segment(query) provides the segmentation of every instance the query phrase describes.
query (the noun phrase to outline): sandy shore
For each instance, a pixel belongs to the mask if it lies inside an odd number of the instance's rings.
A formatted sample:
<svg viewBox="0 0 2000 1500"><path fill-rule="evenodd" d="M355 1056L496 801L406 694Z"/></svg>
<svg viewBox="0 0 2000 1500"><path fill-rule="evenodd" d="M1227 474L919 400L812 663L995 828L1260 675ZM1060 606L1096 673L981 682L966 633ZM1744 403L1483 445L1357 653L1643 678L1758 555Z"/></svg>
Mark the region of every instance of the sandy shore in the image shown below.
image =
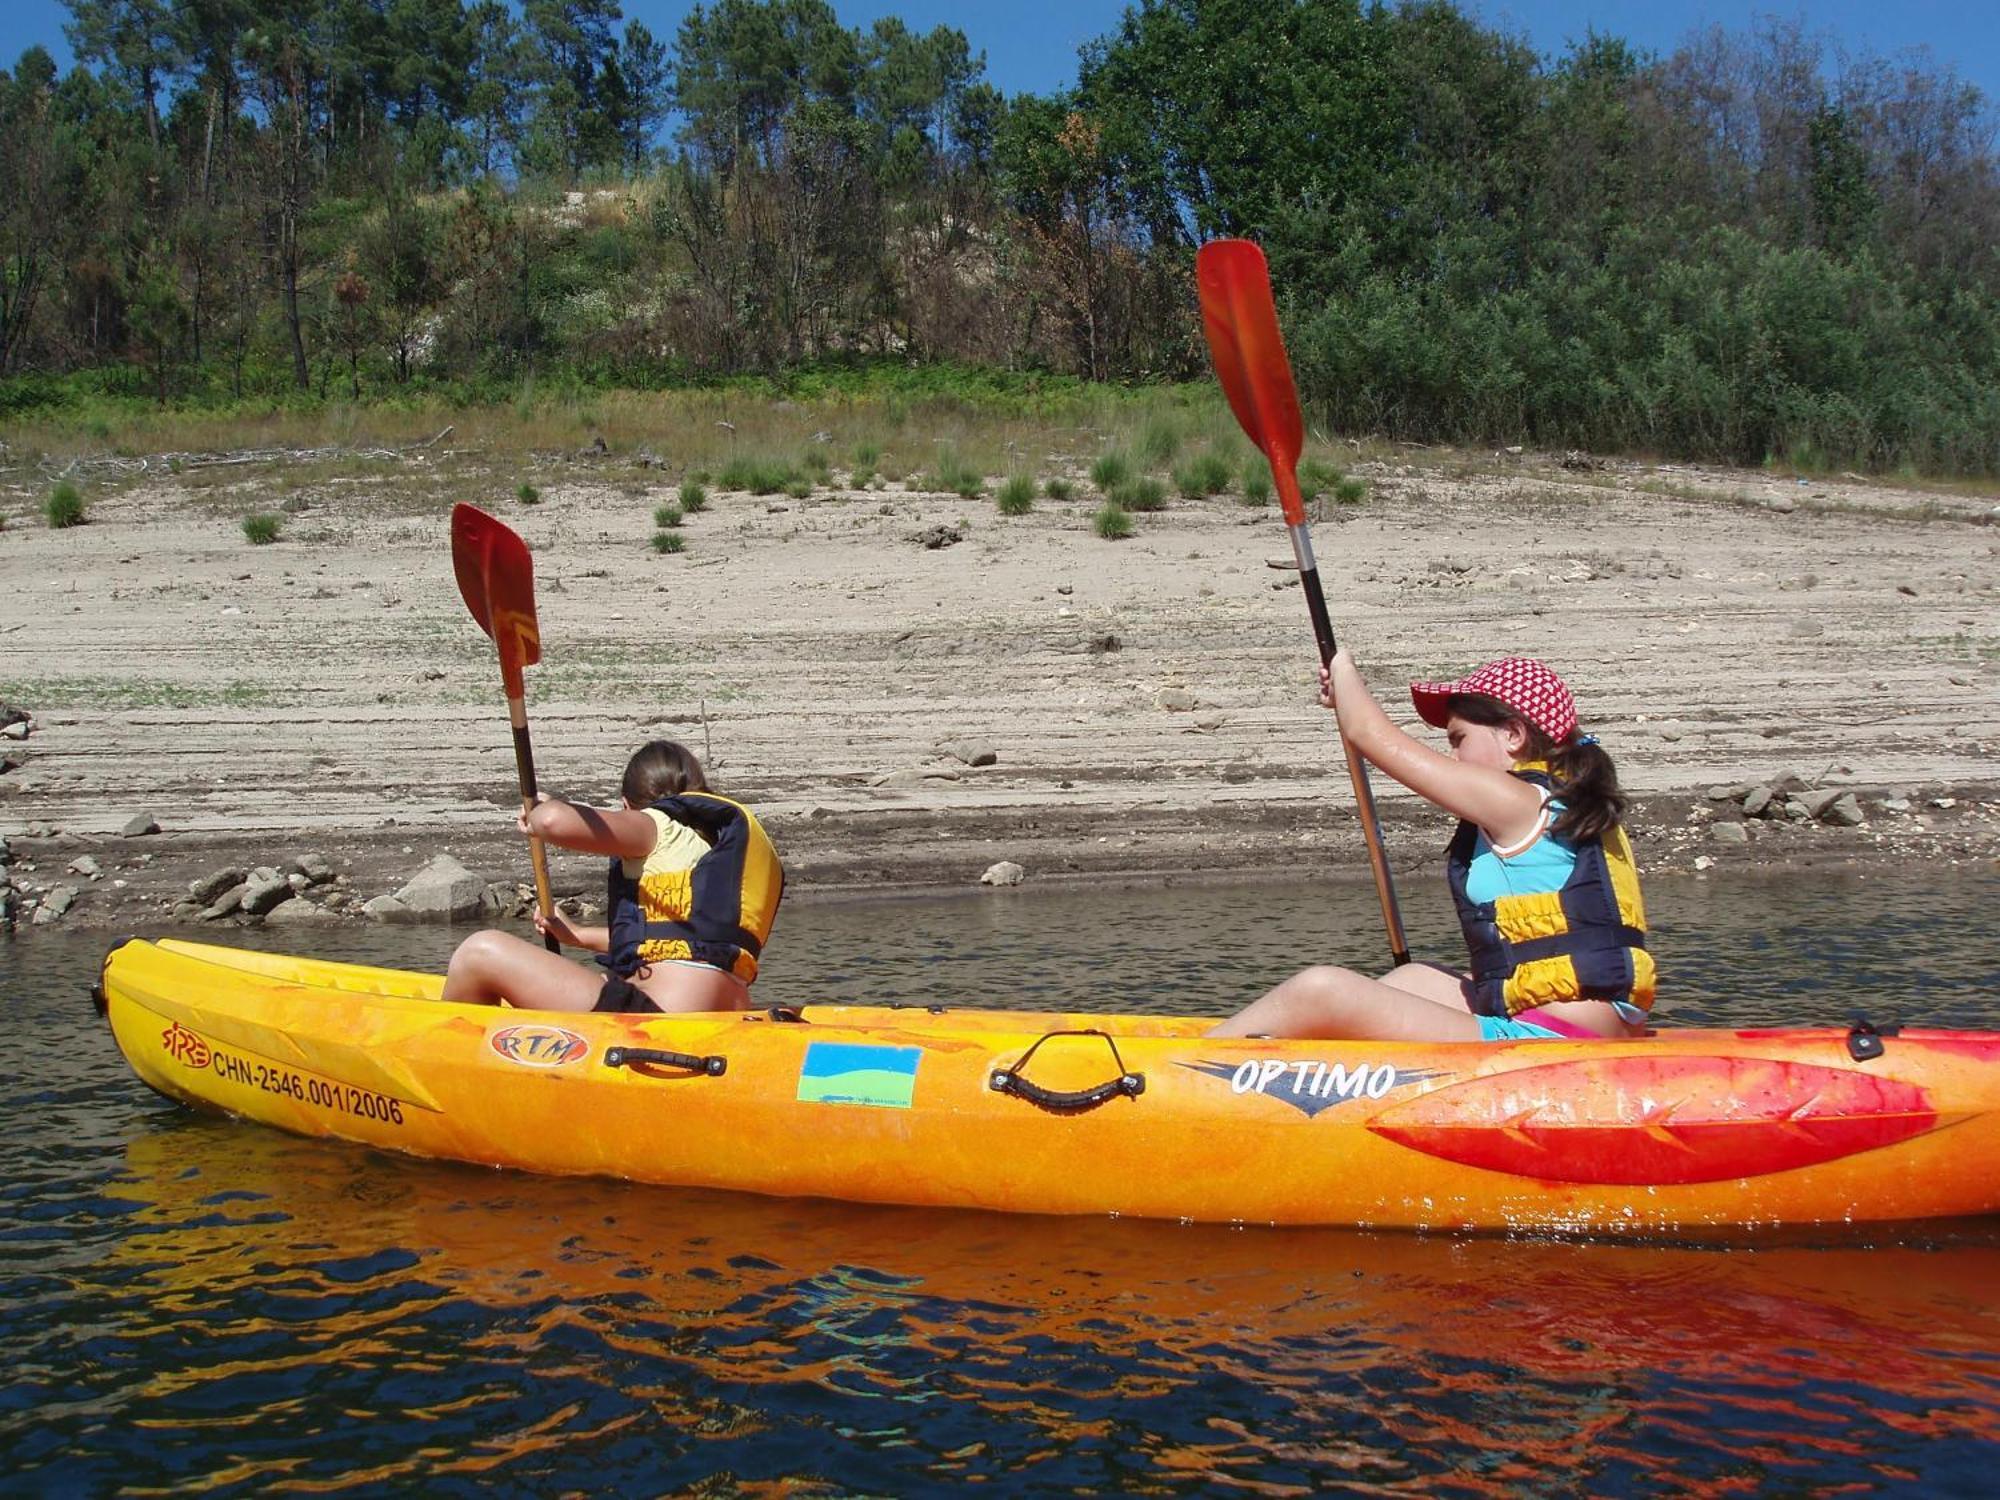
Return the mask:
<svg viewBox="0 0 2000 1500"><path fill-rule="evenodd" d="M525 869L510 827L515 773L494 660L453 586L445 520L453 498L480 500L535 547L544 662L528 674L531 723L544 787L607 800L628 750L654 734L683 738L707 756L716 786L762 809L800 894L974 884L993 861L1017 860L1030 880L1367 875L1331 717L1311 704L1311 631L1277 510L1179 499L1115 545L1090 533L1091 499L1050 502L1011 520L985 502L890 489L774 499L723 493L687 522L684 554L651 551L652 506L673 496L665 474L618 459L549 461L540 505L513 499L513 472L476 455L426 450L330 473L265 462L171 472L154 463L95 493L87 526L53 532L32 515L48 480L22 467L0 474L0 697L33 717L27 738L0 740L0 820L24 919L56 884L78 888L63 925L154 926L211 870L324 854L356 901L394 889L440 849L500 878ZM1325 508L1313 531L1336 626L1399 714L1404 682L1517 652L1557 664L1638 799L1633 826L1647 869L1911 859L1994 860L2000 840L2000 496L1630 463L1568 471L1551 456L1412 454L1356 468L1372 485L1365 504ZM1751 820L1744 841L1713 830L1743 817L1710 789L1786 779L1856 791L1861 825ZM1377 779L1384 829L1401 878L1429 880L1446 830L1434 812ZM288 501L284 539L253 548L239 521ZM595 888L595 862L563 859L558 887ZM940 548L917 539L941 526L963 538ZM120 833L150 815L159 833Z"/></svg>

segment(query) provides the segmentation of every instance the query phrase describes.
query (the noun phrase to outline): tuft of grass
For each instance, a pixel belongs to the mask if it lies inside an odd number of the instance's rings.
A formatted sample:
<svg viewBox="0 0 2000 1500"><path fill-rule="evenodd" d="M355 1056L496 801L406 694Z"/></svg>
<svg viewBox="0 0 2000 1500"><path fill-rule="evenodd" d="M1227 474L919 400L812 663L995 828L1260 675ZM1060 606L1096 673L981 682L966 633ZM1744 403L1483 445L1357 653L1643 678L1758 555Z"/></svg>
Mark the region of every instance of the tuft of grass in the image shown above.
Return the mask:
<svg viewBox="0 0 2000 1500"><path fill-rule="evenodd" d="M283 517L273 513L255 513L243 517L241 524L244 536L252 545L264 545L277 541L283 526Z"/></svg>
<svg viewBox="0 0 2000 1500"><path fill-rule="evenodd" d="M1247 506L1265 506L1270 502L1272 495L1272 478L1267 464L1261 457L1245 464L1240 481L1241 503Z"/></svg>
<svg viewBox="0 0 2000 1500"><path fill-rule="evenodd" d="M692 477L681 484L678 493L681 508L688 514L700 513L707 508L707 493L703 484Z"/></svg>
<svg viewBox="0 0 2000 1500"><path fill-rule="evenodd" d="M928 487L938 491L953 493L965 499L980 498L985 492L985 478L981 472L966 462L955 451L947 450L940 455L937 466L929 477Z"/></svg>
<svg viewBox="0 0 2000 1500"><path fill-rule="evenodd" d="M1073 497L1074 487L1068 479L1060 477L1051 477L1044 482L1043 491L1050 500L1067 501Z"/></svg>
<svg viewBox="0 0 2000 1500"><path fill-rule="evenodd" d="M882 449L878 443L865 441L855 446L852 457L854 467L859 470L872 470L879 465L882 455Z"/></svg>
<svg viewBox="0 0 2000 1500"><path fill-rule="evenodd" d="M1184 498L1197 499L1218 494L1228 488L1231 476L1229 460L1215 451L1205 451L1175 469L1173 478L1180 493Z"/></svg>
<svg viewBox="0 0 2000 1500"><path fill-rule="evenodd" d="M518 488L516 494L520 503L527 505L537 504L541 498L539 490L532 484L524 482Z"/></svg>
<svg viewBox="0 0 2000 1500"><path fill-rule="evenodd" d="M1007 479L1000 488L996 497L998 509L1003 515L1016 516L1027 514L1032 509L1037 487L1034 477L1024 474L1015 474Z"/></svg>
<svg viewBox="0 0 2000 1500"><path fill-rule="evenodd" d="M801 462L801 466L806 472L817 475L823 483L833 466L829 453L824 445L817 443L807 448Z"/></svg>
<svg viewBox="0 0 2000 1500"><path fill-rule="evenodd" d="M1111 450L1101 454L1091 465L1090 476L1093 483L1101 492L1109 494L1113 489L1129 480L1133 473L1133 465L1129 456L1120 450Z"/></svg>
<svg viewBox="0 0 2000 1500"><path fill-rule="evenodd" d="M1297 474L1302 499L1309 502L1318 498L1323 492L1339 483L1343 476L1339 468L1321 459L1311 458L1299 464Z"/></svg>
<svg viewBox="0 0 2000 1500"><path fill-rule="evenodd" d="M1103 539L1113 541L1127 538L1132 534L1133 526L1129 515L1125 509L1114 501L1106 501L1094 514L1092 524L1095 534Z"/></svg>
<svg viewBox="0 0 2000 1500"><path fill-rule="evenodd" d="M1141 513L1162 511L1166 504L1166 487L1159 479L1148 475L1140 475L1115 486L1108 493L1108 498L1127 512Z"/></svg>
<svg viewBox="0 0 2000 1500"><path fill-rule="evenodd" d="M717 479L718 486L724 490L745 491L758 495L767 495L787 491L789 486L799 481L802 476L789 464L774 459L743 457L738 456L725 464Z"/></svg>
<svg viewBox="0 0 2000 1500"><path fill-rule="evenodd" d="M673 504L662 504L655 509L654 516L656 527L666 529L677 528L682 524L683 512L680 506Z"/></svg>
<svg viewBox="0 0 2000 1500"><path fill-rule="evenodd" d="M79 489L72 481L62 480L57 483L46 500L44 510L48 526L56 530L84 524L86 506Z"/></svg>
<svg viewBox="0 0 2000 1500"><path fill-rule="evenodd" d="M1157 411L1148 415L1142 424L1137 442L1140 457L1148 467L1165 467L1171 464L1179 451L1182 440L1181 426L1172 415Z"/></svg>
<svg viewBox="0 0 2000 1500"><path fill-rule="evenodd" d="M802 475L796 475L784 485L784 493L789 497L795 499L806 499L812 494L814 486L810 479Z"/></svg>
<svg viewBox="0 0 2000 1500"><path fill-rule="evenodd" d="M684 535L678 531L668 530L655 531L650 543L657 554L676 554L682 552L686 545Z"/></svg>
<svg viewBox="0 0 2000 1500"><path fill-rule="evenodd" d="M1334 498L1340 505L1359 505L1367 494L1367 483L1358 477L1346 476L1338 480L1334 487Z"/></svg>

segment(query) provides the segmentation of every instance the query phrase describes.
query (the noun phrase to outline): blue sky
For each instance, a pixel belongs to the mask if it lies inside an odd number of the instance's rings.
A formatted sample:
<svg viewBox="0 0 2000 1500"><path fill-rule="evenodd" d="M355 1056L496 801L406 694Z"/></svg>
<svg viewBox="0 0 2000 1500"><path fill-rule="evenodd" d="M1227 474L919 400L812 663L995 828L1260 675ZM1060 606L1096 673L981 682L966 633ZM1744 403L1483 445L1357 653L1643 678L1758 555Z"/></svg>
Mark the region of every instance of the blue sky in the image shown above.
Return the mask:
<svg viewBox="0 0 2000 1500"><path fill-rule="evenodd" d="M1816 0L1790 5L1748 6L1705 0L1465 0L1481 18L1551 54L1593 30L1623 37L1649 50L1669 51L1690 32L1717 24L1736 30L1756 11L1797 19L1852 50L1889 54L1920 46L1986 92L1990 100L2000 100L2000 5L1993 0ZM882 14L898 14L916 30L947 23L965 31L975 49L985 50L990 80L1007 92L1054 90L1074 80L1078 46L1113 29L1127 0L836 0L833 6L847 24L861 27ZM0 65L10 66L23 48L39 41L68 62L61 29L68 13L59 0L0 0ZM626 0L625 15L645 22L660 38L669 40L690 5L682 0Z"/></svg>

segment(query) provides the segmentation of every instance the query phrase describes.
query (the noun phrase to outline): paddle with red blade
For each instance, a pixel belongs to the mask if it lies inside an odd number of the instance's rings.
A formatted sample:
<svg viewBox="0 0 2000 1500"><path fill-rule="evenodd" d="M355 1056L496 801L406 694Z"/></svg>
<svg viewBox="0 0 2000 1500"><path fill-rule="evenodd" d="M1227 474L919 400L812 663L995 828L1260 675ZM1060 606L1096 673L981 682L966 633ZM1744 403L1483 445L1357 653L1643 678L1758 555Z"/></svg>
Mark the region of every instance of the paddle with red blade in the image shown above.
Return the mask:
<svg viewBox="0 0 2000 1500"><path fill-rule="evenodd" d="M473 617L497 648L513 739L524 811L532 811L538 794L525 706L524 668L539 662L540 646L534 599L532 558L524 541L506 525L475 506L456 504L452 517L452 560L460 591ZM552 910L546 851L540 838L530 841L538 908L546 919ZM549 952L559 951L559 941L545 933L544 940Z"/></svg>
<svg viewBox="0 0 2000 1500"><path fill-rule="evenodd" d="M1239 424L1269 461L1292 544L1322 663L1330 660L1337 646L1319 578L1296 471L1305 433L1295 386L1277 320L1265 255L1253 241L1223 238L1200 246L1197 256L1197 280L1205 330L1217 376ZM1409 962L1409 954L1364 761L1343 732L1341 738L1395 966Z"/></svg>

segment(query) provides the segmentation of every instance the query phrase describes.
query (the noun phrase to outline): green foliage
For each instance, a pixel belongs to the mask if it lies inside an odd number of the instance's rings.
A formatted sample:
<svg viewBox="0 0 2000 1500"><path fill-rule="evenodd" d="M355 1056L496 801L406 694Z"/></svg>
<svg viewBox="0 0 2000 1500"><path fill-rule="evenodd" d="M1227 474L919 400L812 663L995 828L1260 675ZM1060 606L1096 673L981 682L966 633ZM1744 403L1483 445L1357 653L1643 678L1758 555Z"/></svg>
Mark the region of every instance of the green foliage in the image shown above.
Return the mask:
<svg viewBox="0 0 2000 1500"><path fill-rule="evenodd" d="M718 487L726 491L747 491L756 495L768 495L783 492L803 478L789 463L773 459L739 456L729 460L720 471L716 480Z"/></svg>
<svg viewBox="0 0 2000 1500"><path fill-rule="evenodd" d="M1106 497L1125 511L1137 513L1159 511L1165 509L1167 497L1165 485L1158 479L1147 474L1129 478L1113 486Z"/></svg>
<svg viewBox="0 0 2000 1500"><path fill-rule="evenodd" d="M784 487L784 492L790 499L805 499L811 495L814 487L812 481L802 475L797 475L788 481Z"/></svg>
<svg viewBox="0 0 2000 1500"><path fill-rule="evenodd" d="M683 521L683 510L678 504L663 504L655 508L654 521L657 528L668 529L680 527Z"/></svg>
<svg viewBox="0 0 2000 1500"><path fill-rule="evenodd" d="M678 492L679 505L687 514L696 514L705 510L708 502L707 492L703 484L691 477L681 483Z"/></svg>
<svg viewBox="0 0 2000 1500"><path fill-rule="evenodd" d="M1120 450L1110 450L1100 454L1091 466L1090 476L1093 483L1101 492L1108 493L1131 478L1134 471L1132 461L1128 455Z"/></svg>
<svg viewBox="0 0 2000 1500"><path fill-rule="evenodd" d="M272 513L254 513L243 517L241 524L244 536L253 545L265 545L277 541L283 529L283 516Z"/></svg>
<svg viewBox="0 0 2000 1500"><path fill-rule="evenodd" d="M1001 486L996 497L997 508L1003 515L1016 516L1027 514L1032 510L1037 487L1036 482L1031 475L1016 474L1009 477Z"/></svg>
<svg viewBox="0 0 2000 1500"><path fill-rule="evenodd" d="M1057 501L1067 501L1073 497L1074 487L1069 479L1054 475L1043 482L1043 492L1049 499Z"/></svg>
<svg viewBox="0 0 2000 1500"><path fill-rule="evenodd" d="M55 485L46 500L44 510L48 527L63 529L83 524L86 519L86 506L78 487L68 480L62 480Z"/></svg>
<svg viewBox="0 0 2000 1500"><path fill-rule="evenodd" d="M1337 503L1346 506L1358 505L1365 499L1368 489L1366 482L1357 477L1347 476L1337 480L1334 489L1334 497Z"/></svg>
<svg viewBox="0 0 2000 1500"><path fill-rule="evenodd" d="M1172 414L1156 411L1148 415L1142 424L1136 444L1139 458L1149 468L1163 468L1171 464L1180 450L1182 439L1181 425Z"/></svg>
<svg viewBox="0 0 2000 1500"><path fill-rule="evenodd" d="M951 449L940 454L937 466L927 479L926 487L937 491L953 493L968 499L977 498L985 494L985 477L979 470L962 459Z"/></svg>
<svg viewBox="0 0 2000 1500"><path fill-rule="evenodd" d="M676 554L683 551L686 545L684 533L676 530L660 530L655 532L651 539L651 545L658 554Z"/></svg>
<svg viewBox="0 0 2000 1500"><path fill-rule="evenodd" d="M1125 509L1114 501L1107 500L1093 515L1092 526L1095 533L1100 538L1113 541L1127 538L1132 534L1133 526L1130 516Z"/></svg>
<svg viewBox="0 0 2000 1500"><path fill-rule="evenodd" d="M1213 450L1206 450L1175 469L1173 477L1177 488L1184 498L1197 499L1221 493L1229 487L1231 476L1231 464L1226 456Z"/></svg>
<svg viewBox="0 0 2000 1500"><path fill-rule="evenodd" d="M516 490L516 495L519 502L525 505L533 505L539 503L541 496L539 491L532 483L524 482Z"/></svg>
<svg viewBox="0 0 2000 1500"><path fill-rule="evenodd" d="M1261 455L1245 462L1240 479L1241 503L1250 506L1263 506L1270 502L1272 495L1272 478L1268 463Z"/></svg>

